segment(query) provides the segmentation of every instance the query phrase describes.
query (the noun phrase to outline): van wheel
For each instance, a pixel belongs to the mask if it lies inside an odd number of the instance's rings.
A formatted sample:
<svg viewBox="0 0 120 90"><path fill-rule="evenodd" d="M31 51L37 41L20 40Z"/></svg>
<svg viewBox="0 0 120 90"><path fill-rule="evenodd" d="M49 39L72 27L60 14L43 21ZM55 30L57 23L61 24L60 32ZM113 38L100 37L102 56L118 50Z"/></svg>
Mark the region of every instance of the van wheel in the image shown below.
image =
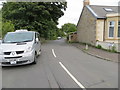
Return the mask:
<svg viewBox="0 0 120 90"><path fill-rule="evenodd" d="M33 64L37 64L37 56L36 52L34 56L34 60Z"/></svg>

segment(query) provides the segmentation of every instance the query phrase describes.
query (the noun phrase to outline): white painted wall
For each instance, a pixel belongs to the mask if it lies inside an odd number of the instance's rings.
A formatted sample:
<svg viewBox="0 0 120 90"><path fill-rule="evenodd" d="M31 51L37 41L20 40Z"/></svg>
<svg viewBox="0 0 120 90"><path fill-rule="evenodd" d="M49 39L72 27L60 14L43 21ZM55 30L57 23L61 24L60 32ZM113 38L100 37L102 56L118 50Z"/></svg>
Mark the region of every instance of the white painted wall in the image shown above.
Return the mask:
<svg viewBox="0 0 120 90"><path fill-rule="evenodd" d="M100 45L103 47L101 48L107 49L111 49L113 45L117 48L114 49L118 52L120 52L120 44L118 43L106 42L101 42L99 41L95 44L97 45L95 46Z"/></svg>

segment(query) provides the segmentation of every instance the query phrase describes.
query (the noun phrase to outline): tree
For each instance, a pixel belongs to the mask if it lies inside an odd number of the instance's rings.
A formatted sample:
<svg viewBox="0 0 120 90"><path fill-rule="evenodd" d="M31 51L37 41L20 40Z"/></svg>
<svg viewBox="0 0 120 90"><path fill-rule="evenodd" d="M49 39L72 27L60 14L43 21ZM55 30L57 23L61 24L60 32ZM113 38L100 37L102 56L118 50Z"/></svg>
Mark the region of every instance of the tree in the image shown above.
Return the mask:
<svg viewBox="0 0 120 90"><path fill-rule="evenodd" d="M0 22L0 39L2 39L2 22Z"/></svg>
<svg viewBox="0 0 120 90"><path fill-rule="evenodd" d="M2 22L2 37L4 37L4 35L8 32L13 32L14 30L14 26L11 21L4 21L6 22Z"/></svg>
<svg viewBox="0 0 120 90"><path fill-rule="evenodd" d="M41 35L43 37L47 39L48 38L50 38L50 36L48 36L52 30L53 32L51 33L56 33L58 21L59 18L64 15L63 10L66 10L67 6L68 5L64 2L8 2L4 4L2 9L3 17L4 19L12 21L13 25L14 23L15 29L25 29L38 31ZM52 34L51 37L53 36Z"/></svg>
<svg viewBox="0 0 120 90"><path fill-rule="evenodd" d="M64 24L61 28L62 32L64 32L68 34L72 32L78 31L77 30L76 25L71 23L68 23Z"/></svg>
<svg viewBox="0 0 120 90"><path fill-rule="evenodd" d="M2 18L2 11L0 9L0 39L2 39L7 32L11 32L14 31L14 26L11 21L7 21Z"/></svg>
<svg viewBox="0 0 120 90"><path fill-rule="evenodd" d="M65 35L65 34L61 29L61 28L57 30L57 37L64 37Z"/></svg>

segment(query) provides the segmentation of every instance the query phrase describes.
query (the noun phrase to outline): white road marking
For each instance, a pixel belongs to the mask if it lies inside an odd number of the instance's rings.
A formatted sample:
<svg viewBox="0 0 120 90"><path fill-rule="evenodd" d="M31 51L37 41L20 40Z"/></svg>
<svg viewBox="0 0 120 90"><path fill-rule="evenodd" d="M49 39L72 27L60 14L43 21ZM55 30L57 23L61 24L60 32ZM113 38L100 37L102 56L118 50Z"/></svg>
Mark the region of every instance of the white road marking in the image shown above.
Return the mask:
<svg viewBox="0 0 120 90"><path fill-rule="evenodd" d="M59 63L61 66L67 73L75 82L78 86L84 90L86 90L84 86L72 75L64 65L60 62ZM54 49L52 49L53 56L56 58L57 57L55 53Z"/></svg>
<svg viewBox="0 0 120 90"><path fill-rule="evenodd" d="M53 48L52 50L53 55L56 59L56 55Z"/></svg>
<svg viewBox="0 0 120 90"><path fill-rule="evenodd" d="M62 67L67 73L75 82L78 86L84 90L86 90L84 86L71 74L64 65L60 62L59 63Z"/></svg>

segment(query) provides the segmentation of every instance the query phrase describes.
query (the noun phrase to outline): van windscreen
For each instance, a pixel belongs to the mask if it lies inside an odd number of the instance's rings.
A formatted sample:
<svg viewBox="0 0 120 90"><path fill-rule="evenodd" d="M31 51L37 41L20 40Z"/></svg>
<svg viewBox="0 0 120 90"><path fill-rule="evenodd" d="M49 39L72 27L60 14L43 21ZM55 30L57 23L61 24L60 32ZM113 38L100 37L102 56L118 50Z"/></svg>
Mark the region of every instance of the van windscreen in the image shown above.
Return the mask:
<svg viewBox="0 0 120 90"><path fill-rule="evenodd" d="M16 32L18 33L14 32L12 33L10 33L6 34L6 35L3 40L3 43L16 43L25 42L29 42L33 40L34 34L33 32Z"/></svg>

